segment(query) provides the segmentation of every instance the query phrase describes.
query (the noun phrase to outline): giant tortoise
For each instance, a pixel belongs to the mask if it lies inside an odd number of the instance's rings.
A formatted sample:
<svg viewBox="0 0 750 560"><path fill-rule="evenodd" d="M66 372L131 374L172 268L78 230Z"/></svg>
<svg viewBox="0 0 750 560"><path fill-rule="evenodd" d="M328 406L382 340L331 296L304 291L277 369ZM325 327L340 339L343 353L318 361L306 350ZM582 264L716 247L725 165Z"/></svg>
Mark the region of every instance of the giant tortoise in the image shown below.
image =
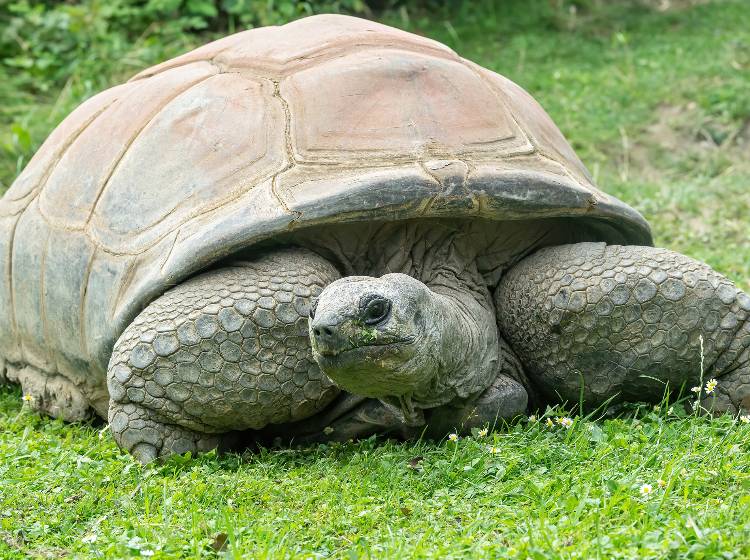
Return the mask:
<svg viewBox="0 0 750 560"><path fill-rule="evenodd" d="M508 419L547 402L582 400L587 407L628 400L650 401L715 376L718 388L698 396L705 410L736 412L750 408L750 298L710 267L668 250L653 248L649 226L637 211L599 189L545 111L518 85L461 57L440 43L369 21L335 14L234 34L149 69L85 102L57 127L0 202L0 333L1 377L20 384L35 409L74 422L94 414L108 418L116 442L144 462L173 453L198 452L246 440L284 437L291 441L352 438L377 433L438 435Z"/></svg>

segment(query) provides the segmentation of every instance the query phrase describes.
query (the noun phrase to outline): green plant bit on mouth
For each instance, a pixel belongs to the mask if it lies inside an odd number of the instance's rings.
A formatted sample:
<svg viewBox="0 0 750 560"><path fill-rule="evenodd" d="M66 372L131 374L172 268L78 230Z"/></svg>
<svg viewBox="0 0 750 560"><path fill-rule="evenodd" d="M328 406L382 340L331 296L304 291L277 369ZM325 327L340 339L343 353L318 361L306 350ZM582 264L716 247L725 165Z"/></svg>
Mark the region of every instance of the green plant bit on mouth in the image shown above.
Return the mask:
<svg viewBox="0 0 750 560"><path fill-rule="evenodd" d="M379 333L377 329L373 327L368 327L366 326L362 328L360 336L360 344L372 344L376 342L378 338Z"/></svg>

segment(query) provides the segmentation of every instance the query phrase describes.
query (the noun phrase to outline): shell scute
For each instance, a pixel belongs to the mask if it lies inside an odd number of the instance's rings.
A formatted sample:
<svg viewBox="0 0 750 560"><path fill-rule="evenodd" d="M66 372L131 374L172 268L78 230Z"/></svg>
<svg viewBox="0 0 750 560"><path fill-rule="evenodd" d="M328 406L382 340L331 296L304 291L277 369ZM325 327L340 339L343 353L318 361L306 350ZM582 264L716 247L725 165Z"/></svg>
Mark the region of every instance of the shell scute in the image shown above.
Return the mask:
<svg viewBox="0 0 750 560"><path fill-rule="evenodd" d="M215 75L198 83L174 99L142 130L121 159L117 168L111 175L94 211L92 221L94 238L103 246L117 252L139 253L187 220L211 208L225 204L279 171L286 164L283 143L285 117L280 102L274 96L274 86L270 81L253 79L232 73Z"/></svg>
<svg viewBox="0 0 750 560"><path fill-rule="evenodd" d="M40 197L40 211L50 223L65 229L85 229L96 204L122 159L138 136L153 118L178 95L216 73L216 69L205 62L164 73L131 89L129 95L121 97L107 109L103 115L86 128L68 148L49 176Z"/></svg>
<svg viewBox="0 0 750 560"><path fill-rule="evenodd" d="M474 72L459 60L391 49L375 49L357 52L325 61L291 75L281 84L281 92L288 101L292 116L292 132L296 156L301 161L330 161L355 165L359 160L370 166L374 158L390 162L448 155L454 157L466 154L477 157L487 154L497 158L531 148L511 116L502 106L492 88Z"/></svg>
<svg viewBox="0 0 750 560"><path fill-rule="evenodd" d="M34 200L31 204L32 209L21 214L16 227L13 245L13 273L10 286L15 312L12 316L14 329L18 334L18 344L24 363L46 371L55 370L54 353L45 343L45 331L46 315L43 304L44 284L39 273L44 267L48 241L51 233L49 227L36 210L38 200Z"/></svg>

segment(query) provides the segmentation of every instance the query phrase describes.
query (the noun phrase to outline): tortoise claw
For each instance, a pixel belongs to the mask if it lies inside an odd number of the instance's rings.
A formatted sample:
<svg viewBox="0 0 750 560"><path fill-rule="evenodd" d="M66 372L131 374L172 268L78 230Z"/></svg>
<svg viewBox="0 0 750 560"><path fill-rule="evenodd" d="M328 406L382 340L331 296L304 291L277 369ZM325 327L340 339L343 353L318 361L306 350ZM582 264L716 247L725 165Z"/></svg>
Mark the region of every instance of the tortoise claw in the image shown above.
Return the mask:
<svg viewBox="0 0 750 560"><path fill-rule="evenodd" d="M146 465L155 461L158 457L158 450L154 445L147 443L139 443L131 450L131 454L143 465Z"/></svg>

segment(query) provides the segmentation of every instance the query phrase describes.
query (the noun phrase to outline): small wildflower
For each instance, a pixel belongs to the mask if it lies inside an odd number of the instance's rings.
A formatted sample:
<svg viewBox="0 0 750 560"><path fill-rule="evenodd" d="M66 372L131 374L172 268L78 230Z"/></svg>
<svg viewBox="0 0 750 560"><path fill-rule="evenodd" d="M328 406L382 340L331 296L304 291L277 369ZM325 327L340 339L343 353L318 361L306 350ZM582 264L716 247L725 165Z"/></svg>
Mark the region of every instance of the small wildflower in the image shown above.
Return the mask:
<svg viewBox="0 0 750 560"><path fill-rule="evenodd" d="M455 443L456 442L457 442L459 438L457 434L456 433L452 433L448 435L448 440Z"/></svg>
<svg viewBox="0 0 750 560"><path fill-rule="evenodd" d="M144 549L140 551L140 555L146 557L150 557L154 556L155 552L152 550L148 549Z"/></svg>
<svg viewBox="0 0 750 560"><path fill-rule="evenodd" d="M479 437L484 437L488 435L488 429L486 428L480 429L477 433Z"/></svg>
<svg viewBox="0 0 750 560"><path fill-rule="evenodd" d="M750 415L743 415L739 418L741 422L748 424L750 424Z"/></svg>
<svg viewBox="0 0 750 560"><path fill-rule="evenodd" d="M568 429L573 426L573 421L571 418L567 417L563 417L559 419L558 418L558 423L567 429Z"/></svg>
<svg viewBox="0 0 750 560"><path fill-rule="evenodd" d="M706 394L712 394L718 384L717 380L712 378L706 383L705 390Z"/></svg>
<svg viewBox="0 0 750 560"><path fill-rule="evenodd" d="M492 454L496 454L500 453L500 448L499 448L495 446L488 446L487 451Z"/></svg>
<svg viewBox="0 0 750 560"><path fill-rule="evenodd" d="M695 386L691 388L691 391L697 394L701 392L701 390L702 390L700 386Z"/></svg>
<svg viewBox="0 0 750 560"><path fill-rule="evenodd" d="M528 418L528 422L531 423L533 423L537 421L537 416L535 415L530 415Z"/></svg>
<svg viewBox="0 0 750 560"><path fill-rule="evenodd" d="M323 429L323 433L326 435L329 435L333 433L335 429L329 426L327 426Z"/></svg>
<svg viewBox="0 0 750 560"><path fill-rule="evenodd" d="M34 398L33 395L29 394L24 394L22 397L23 402L28 403L29 403L33 402Z"/></svg>
<svg viewBox="0 0 750 560"><path fill-rule="evenodd" d="M667 484L666 481L660 478L660 479L657 480L657 484L659 488L665 488Z"/></svg>
<svg viewBox="0 0 750 560"><path fill-rule="evenodd" d="M87 544L91 544L97 541L98 537L95 533L90 533L92 534L85 535L81 540L82 542Z"/></svg>
<svg viewBox="0 0 750 560"><path fill-rule="evenodd" d="M641 495L645 496L650 495L653 491L653 486L650 484L645 484L641 485L640 490Z"/></svg>
<svg viewBox="0 0 750 560"><path fill-rule="evenodd" d="M693 410L697 410L700 406L700 401L698 400L691 402L691 406Z"/></svg>
<svg viewBox="0 0 750 560"><path fill-rule="evenodd" d="M670 407L667 412L668 415L672 415L674 412L674 408L672 407Z"/></svg>
<svg viewBox="0 0 750 560"><path fill-rule="evenodd" d="M554 425L554 424L551 418L547 418L545 422L545 424L549 427L553 427Z"/></svg>

